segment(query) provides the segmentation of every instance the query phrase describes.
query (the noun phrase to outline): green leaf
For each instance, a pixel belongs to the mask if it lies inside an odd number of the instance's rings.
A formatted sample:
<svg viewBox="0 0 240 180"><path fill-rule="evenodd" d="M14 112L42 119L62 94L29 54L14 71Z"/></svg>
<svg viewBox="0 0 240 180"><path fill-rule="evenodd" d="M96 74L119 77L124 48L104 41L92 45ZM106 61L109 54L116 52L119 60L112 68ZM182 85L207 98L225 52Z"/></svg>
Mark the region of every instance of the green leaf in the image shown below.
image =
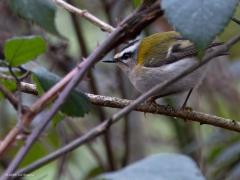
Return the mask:
<svg viewBox="0 0 240 180"><path fill-rule="evenodd" d="M58 32L56 28L55 23L56 8L55 6L51 0L11 0L9 1L12 11L14 12L18 15L26 19L34 22L43 28L51 33L59 35L58 34Z"/></svg>
<svg viewBox="0 0 240 180"><path fill-rule="evenodd" d="M166 153L162 154L154 155L135 163L123 169L116 172L111 173L107 173L101 176L99 179L103 179L120 180L124 179L149 180L203 180L205 179L202 175L196 164L193 160L186 156L177 154L169 154Z"/></svg>
<svg viewBox="0 0 240 180"><path fill-rule="evenodd" d="M6 42L4 45L4 54L6 59L12 67L13 66L18 66L26 63L29 61L33 60L38 56L46 51L46 44L44 40L44 39L39 36L28 36L24 37L18 37L12 38L6 41Z"/></svg>
<svg viewBox="0 0 240 180"><path fill-rule="evenodd" d="M222 32L224 28L230 20L235 10L239 0L184 0L186 1L178 0L162 0L161 3L163 9L168 20L173 26L176 30L180 32L184 37L190 40L195 43L198 48L203 49L207 47L209 43L213 41L216 36L221 32Z"/></svg>
<svg viewBox="0 0 240 180"><path fill-rule="evenodd" d="M62 106L60 110L65 114L69 116L76 117L82 117L87 113L89 112L90 108L90 103L86 95L78 91L74 90L73 90L65 102ZM33 70L33 79L34 81L37 85L37 87L41 94L42 91L46 91L49 89L60 80L60 77L50 72L43 68L37 68Z"/></svg>

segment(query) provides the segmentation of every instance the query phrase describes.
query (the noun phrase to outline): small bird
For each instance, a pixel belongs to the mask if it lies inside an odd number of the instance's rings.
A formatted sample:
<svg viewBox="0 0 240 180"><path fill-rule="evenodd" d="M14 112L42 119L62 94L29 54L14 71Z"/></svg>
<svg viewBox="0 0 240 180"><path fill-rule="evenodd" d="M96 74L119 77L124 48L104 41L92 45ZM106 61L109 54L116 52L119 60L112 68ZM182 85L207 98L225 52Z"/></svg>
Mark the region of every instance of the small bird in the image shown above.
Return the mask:
<svg viewBox="0 0 240 180"><path fill-rule="evenodd" d="M116 63L121 69L129 78L130 81L133 85L139 92L143 93L147 91L156 85L165 81L167 81L191 66L200 62L197 56L197 51L193 44L188 40L182 38L178 32L172 31L168 31L170 32L157 33L144 38L141 40L137 39L130 42L118 53L114 56L112 60L106 60L102 62ZM203 78L206 73L207 65L205 65L178 81L165 88L160 92L154 93L155 99L165 96L178 93L189 90L189 91L193 89ZM217 44L211 46L216 46L220 43L215 43Z"/></svg>

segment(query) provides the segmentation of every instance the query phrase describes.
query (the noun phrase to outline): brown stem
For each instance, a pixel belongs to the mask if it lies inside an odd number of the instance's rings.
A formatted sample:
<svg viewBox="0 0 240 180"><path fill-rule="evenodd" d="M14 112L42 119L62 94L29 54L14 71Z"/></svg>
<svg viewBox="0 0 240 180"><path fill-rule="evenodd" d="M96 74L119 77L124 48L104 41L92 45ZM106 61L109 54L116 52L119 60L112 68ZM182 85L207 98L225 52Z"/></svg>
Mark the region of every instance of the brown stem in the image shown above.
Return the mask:
<svg viewBox="0 0 240 180"><path fill-rule="evenodd" d="M71 16L76 33L78 41L81 51L81 53L83 57L87 57L88 55L88 51L86 45L87 44L84 37L83 36L81 25L82 24L78 22L76 14L73 14L72 12ZM112 148L111 137L111 130L109 129L104 135L104 144L106 152L106 156L108 160L109 164L109 168L108 169L112 171L115 169L114 157ZM90 69L89 73L89 77L90 81L89 82L89 86L93 93L95 94L99 94L99 90L98 89L96 80L92 71ZM99 115L101 123L106 117L106 112L100 107L98 108L97 109L97 114ZM74 1L72 0L67 0L72 4L74 4Z"/></svg>
<svg viewBox="0 0 240 180"><path fill-rule="evenodd" d="M12 105L16 111L17 109L18 111L18 106L19 102L17 98L9 91L2 85L0 83L0 91L8 100ZM21 113L26 113L24 112L28 111L28 107L24 106L22 106L21 111Z"/></svg>
<svg viewBox="0 0 240 180"><path fill-rule="evenodd" d="M82 10L71 5L62 0L55 0L56 4L64 8L70 12L75 13L80 16L82 16L86 19L93 23L95 25L99 27L100 29L110 33L115 30L114 29L114 28L108 24L104 22L97 18L86 10Z"/></svg>

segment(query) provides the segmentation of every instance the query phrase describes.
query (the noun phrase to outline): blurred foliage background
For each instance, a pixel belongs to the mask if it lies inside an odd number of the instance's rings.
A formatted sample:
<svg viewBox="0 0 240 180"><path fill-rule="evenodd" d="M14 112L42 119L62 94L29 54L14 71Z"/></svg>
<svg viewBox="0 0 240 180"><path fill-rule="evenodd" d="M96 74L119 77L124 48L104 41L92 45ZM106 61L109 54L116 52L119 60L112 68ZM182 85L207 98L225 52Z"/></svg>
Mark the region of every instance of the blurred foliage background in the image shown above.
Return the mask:
<svg viewBox="0 0 240 180"><path fill-rule="evenodd" d="M133 112L109 130L107 134L91 141L85 145L55 161L33 172L34 176L24 177L28 179L88 179L104 172L116 170L152 154L164 152L176 152L186 154L193 158L207 178L216 180L229 179L240 179L240 134L207 125L203 125L170 117ZM44 29L29 21L23 19L13 12L7 1L0 1L0 50L7 39L14 36L38 34L44 37L48 43L48 51L45 55L38 58L37 62L58 75L63 76L85 57L109 35L101 31L96 27L82 18L69 13L62 9L56 8L55 26L59 34L47 33ZM240 44L238 44L231 50L229 59L222 58L208 66L210 70L204 80L194 92L190 99L189 106L196 110L236 120L240 119L239 103L240 99L239 91L240 69L239 52ZM21 165L23 167L55 150L79 136L96 125L102 120L117 111L116 109L93 107L90 113L83 118L66 118L55 127L50 126L34 146ZM98 63L89 73L87 79L78 88L86 92L132 99L136 98L139 94L132 86L124 75L113 65ZM141 1L131 0L68 0L69 3L87 10L104 21L115 26L138 6ZM0 102L0 137L3 138L16 122L16 112L8 102L2 98ZM164 18L160 18L144 30L143 36L158 32L171 30L171 27ZM4 170L13 156L24 141L18 141L0 162L0 173ZM170 97L159 100L161 104L169 104L177 108L183 103L186 94L182 94ZM240 30L239 26L232 22L219 37L222 42L230 38ZM36 100L35 96L24 94L23 99L25 104L29 105ZM37 126L44 112L36 118L32 125ZM112 57L114 51L107 56ZM238 9L236 16L240 13Z"/></svg>

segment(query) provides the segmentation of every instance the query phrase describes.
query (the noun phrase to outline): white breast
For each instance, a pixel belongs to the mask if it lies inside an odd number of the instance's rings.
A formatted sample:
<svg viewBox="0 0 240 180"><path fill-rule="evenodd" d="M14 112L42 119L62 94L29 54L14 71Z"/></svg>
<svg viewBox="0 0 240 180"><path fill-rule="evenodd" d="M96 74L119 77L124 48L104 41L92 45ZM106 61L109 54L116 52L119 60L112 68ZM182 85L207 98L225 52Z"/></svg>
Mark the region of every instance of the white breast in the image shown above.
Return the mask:
<svg viewBox="0 0 240 180"><path fill-rule="evenodd" d="M137 90L138 90L143 93L147 91L151 88L157 84L167 81L175 76L191 66L198 63L198 60L194 59L186 58L185 59L166 65L159 67L141 67L139 66L132 70L129 76L130 80ZM163 96L188 90L195 87L203 78L206 73L206 65L204 65L204 66L193 72L182 79L171 85L164 90L154 95L160 96Z"/></svg>

